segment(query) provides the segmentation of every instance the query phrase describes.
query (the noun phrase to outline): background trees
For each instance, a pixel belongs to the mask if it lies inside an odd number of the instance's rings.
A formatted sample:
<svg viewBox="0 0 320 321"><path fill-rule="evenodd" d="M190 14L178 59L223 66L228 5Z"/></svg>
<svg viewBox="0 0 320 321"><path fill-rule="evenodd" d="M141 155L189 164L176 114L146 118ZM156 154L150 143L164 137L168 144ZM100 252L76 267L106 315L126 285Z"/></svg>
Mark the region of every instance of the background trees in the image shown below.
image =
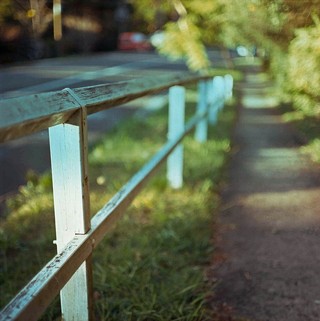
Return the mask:
<svg viewBox="0 0 320 321"><path fill-rule="evenodd" d="M209 63L205 55L205 46L220 44L229 47L235 47L240 44L252 49L257 48L257 54L267 57L270 70L282 96L291 98L296 109L303 115L315 117L320 117L320 28L319 24L320 10L320 0L240 0L236 1L224 0L177 0L167 1L145 0L133 0L133 4L140 16L143 16L148 23L149 30L153 30L156 13L161 11L166 14L167 21L164 27L166 35L165 40L159 48L159 51L174 58L180 57L185 58L192 69L199 70L207 68Z"/></svg>

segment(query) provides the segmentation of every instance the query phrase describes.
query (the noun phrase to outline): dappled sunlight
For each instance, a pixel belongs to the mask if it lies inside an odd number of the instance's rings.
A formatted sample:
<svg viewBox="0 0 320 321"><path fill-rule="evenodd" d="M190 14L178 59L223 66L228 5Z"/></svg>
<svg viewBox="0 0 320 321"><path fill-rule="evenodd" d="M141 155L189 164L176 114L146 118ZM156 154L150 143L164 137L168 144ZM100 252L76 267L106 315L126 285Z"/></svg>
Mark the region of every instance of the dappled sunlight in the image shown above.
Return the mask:
<svg viewBox="0 0 320 321"><path fill-rule="evenodd" d="M242 104L247 108L271 108L275 107L279 105L279 98L270 96L266 97L262 96L255 95L257 96L251 95L244 95L246 96L242 97Z"/></svg>
<svg viewBox="0 0 320 321"><path fill-rule="evenodd" d="M276 124L279 120L279 116L273 115L267 115L269 116L263 115L263 117L262 117L259 115L247 115L246 118L246 122L250 123L251 124L262 124L260 125Z"/></svg>
<svg viewBox="0 0 320 321"><path fill-rule="evenodd" d="M312 226L320 224L320 216L318 215L320 211L320 205L318 201L316 201L320 191L320 187L313 188L308 188L300 190L292 190L280 192L279 191L275 192L254 193L238 198L238 205L246 207L249 214L250 212L250 218L261 224L264 227L268 226L273 228L274 232L278 229L284 230L309 228Z"/></svg>
<svg viewBox="0 0 320 321"><path fill-rule="evenodd" d="M273 108L279 106L280 102L280 98L275 94L275 90L274 86L270 81L270 77L267 73L263 72L258 72L256 73L250 73L245 75L245 81L250 85L242 89L243 93L241 100L241 104L246 108Z"/></svg>
<svg viewBox="0 0 320 321"><path fill-rule="evenodd" d="M276 160L282 157L285 157L289 163L289 159L292 158L300 162L301 164L301 159L296 155L298 148L260 148L262 149L258 149L258 156L260 157L269 158L273 158ZM288 166L288 163L285 165Z"/></svg>
<svg viewBox="0 0 320 321"><path fill-rule="evenodd" d="M268 81L270 76L266 73L262 72L254 74L250 74L246 75L246 81L248 82L255 83L264 82Z"/></svg>
<svg viewBox="0 0 320 321"><path fill-rule="evenodd" d="M256 320L301 320L302 316L310 320L319 320L319 308L317 300L319 285L317 275L320 259L319 253L320 217L319 192L320 194L319 168L301 153L300 147L303 142L298 132L283 119L281 112L284 108L276 96L278 88L266 76L257 74L258 68L249 66L246 71L248 75L241 84L242 104L236 129L234 153L230 166L230 182L224 193L220 219L221 233L218 245L220 252L224 254L223 262L216 267L214 276L218 281L214 290L218 303L234 307L235 316L244 316Z"/></svg>
<svg viewBox="0 0 320 321"><path fill-rule="evenodd" d="M278 192L280 193L293 190L303 190L318 187L311 182L309 183L304 182L306 177L310 177L312 180L313 174L308 172L309 161L301 155L298 147L282 147L269 148L258 148L250 151L242 161L242 168L239 179L243 180L246 184L241 185L241 191L246 194L251 193L260 193L269 192L274 193Z"/></svg>

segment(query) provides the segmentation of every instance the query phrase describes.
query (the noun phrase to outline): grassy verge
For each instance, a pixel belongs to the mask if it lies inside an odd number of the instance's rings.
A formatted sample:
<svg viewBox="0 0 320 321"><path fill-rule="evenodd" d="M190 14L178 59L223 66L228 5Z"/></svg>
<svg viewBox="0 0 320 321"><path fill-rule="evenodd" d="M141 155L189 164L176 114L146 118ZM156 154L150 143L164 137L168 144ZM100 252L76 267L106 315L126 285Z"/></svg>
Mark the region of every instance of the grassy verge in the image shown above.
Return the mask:
<svg viewBox="0 0 320 321"><path fill-rule="evenodd" d="M320 136L319 119L304 114L300 111L294 109L289 103L288 105L282 105L281 109L285 121L293 125L298 131L302 141L303 145L301 148L301 151L309 156L315 163L320 163Z"/></svg>
<svg viewBox="0 0 320 321"><path fill-rule="evenodd" d="M234 109L228 106L220 115L220 120L217 126L210 128L208 142L202 144L195 142L191 136L184 139L185 153L185 184L181 190L173 190L166 185L164 168L155 176L96 250L94 254L94 286L95 312L98 320L210 320L205 307L205 300L209 285L205 279L204 270L212 255L213 247L211 241L214 212L219 202L218 193L220 184L223 180L223 170L230 147L230 134L234 117ZM19 194L8 202L8 216L0 222L0 264L1 274L0 281L1 293L0 302L2 307L54 254L56 250L52 243L54 232L51 179L49 174L39 176L31 172L27 186L22 187ZM91 150L89 155L90 167L91 206L93 214L126 182L129 177L141 167L164 142L166 135L166 108L145 118L135 117L107 135ZM47 320L57 320L59 313L57 305L53 304L42 319ZM187 105L187 115L193 114L195 106L191 100ZM194 97L191 91L190 98Z"/></svg>

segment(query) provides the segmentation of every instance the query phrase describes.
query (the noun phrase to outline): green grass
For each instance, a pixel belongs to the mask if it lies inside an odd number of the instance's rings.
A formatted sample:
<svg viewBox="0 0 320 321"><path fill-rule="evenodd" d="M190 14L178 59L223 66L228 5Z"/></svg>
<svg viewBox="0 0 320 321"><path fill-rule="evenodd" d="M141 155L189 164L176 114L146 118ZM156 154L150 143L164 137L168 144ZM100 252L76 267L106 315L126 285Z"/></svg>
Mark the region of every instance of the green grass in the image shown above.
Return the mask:
<svg viewBox="0 0 320 321"><path fill-rule="evenodd" d="M281 106L281 112L282 110L284 120L294 126L298 132L300 136L301 142L304 145L301 147L301 151L309 156L311 160L317 163L320 163L320 136L319 119L316 117L306 116L303 112L296 110L289 104Z"/></svg>
<svg viewBox="0 0 320 321"><path fill-rule="evenodd" d="M230 149L230 136L235 114L234 108L229 106L221 113L218 125L210 129L208 142L201 144L193 140L191 135L184 140L185 152L184 185L182 189L174 190L167 186L164 168L153 178L94 252L94 304L97 320L212 320L206 308L206 296L210 287L205 275L205 270L212 257L214 246L212 240L215 211L219 204L219 190L224 178L223 171ZM39 176L30 172L28 185L21 188L20 193L8 202L9 213L0 223L0 264L1 274L0 281L1 293L0 302L3 307L8 301L55 253L55 247L52 243L54 232L51 179L49 174ZM90 167L91 206L93 214L142 166L165 141L167 124L166 119L167 110L165 108L145 119L135 117L124 123L118 128L105 136L89 153ZM46 313L42 320L57 320L59 313L58 304L53 304ZM187 103L188 118L194 111L194 103Z"/></svg>

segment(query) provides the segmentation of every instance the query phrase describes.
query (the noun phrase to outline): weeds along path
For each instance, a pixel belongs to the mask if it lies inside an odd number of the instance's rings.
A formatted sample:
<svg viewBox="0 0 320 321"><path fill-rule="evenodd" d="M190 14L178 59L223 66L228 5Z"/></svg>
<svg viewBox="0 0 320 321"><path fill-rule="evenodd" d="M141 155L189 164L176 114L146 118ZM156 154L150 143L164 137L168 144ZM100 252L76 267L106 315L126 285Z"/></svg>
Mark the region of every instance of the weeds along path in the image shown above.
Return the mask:
<svg viewBox="0 0 320 321"><path fill-rule="evenodd" d="M277 100L272 96L273 90L272 85L265 74L259 72L259 68L252 66L246 70L245 80L240 84L241 102L239 117L234 136L234 151L230 165L228 186L223 192L223 201L219 218L215 260L212 266L212 274L216 281L212 306L217 311L217 320L289 321L311 321L320 320L320 280L319 276L320 256L320 169L299 152L300 143L298 136L293 129L283 122L280 114L277 109Z"/></svg>

